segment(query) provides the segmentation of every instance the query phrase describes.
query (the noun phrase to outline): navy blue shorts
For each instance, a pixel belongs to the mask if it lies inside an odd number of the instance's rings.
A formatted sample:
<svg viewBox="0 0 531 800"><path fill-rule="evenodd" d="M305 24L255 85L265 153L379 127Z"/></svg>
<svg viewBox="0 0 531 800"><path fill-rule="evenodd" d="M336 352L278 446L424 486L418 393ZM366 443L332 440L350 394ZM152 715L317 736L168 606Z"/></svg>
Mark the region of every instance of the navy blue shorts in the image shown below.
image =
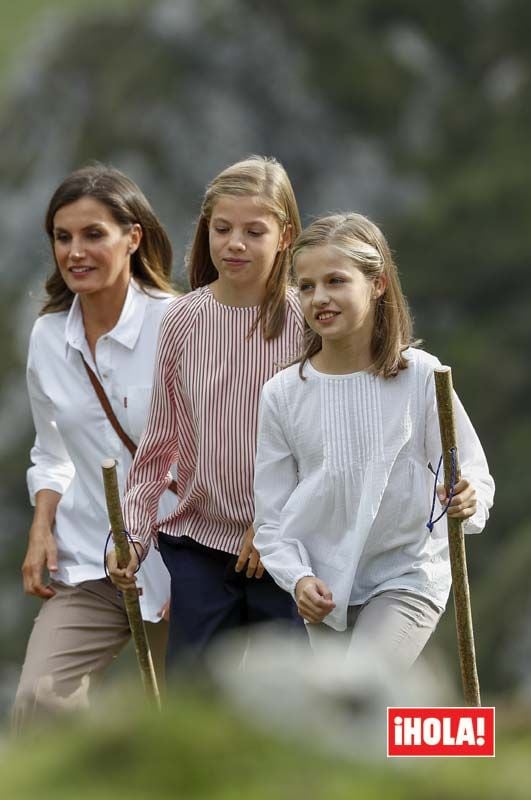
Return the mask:
<svg viewBox="0 0 531 800"><path fill-rule="evenodd" d="M167 656L168 667L176 666L181 661L199 661L211 642L221 633L234 629L266 622L282 621L296 627L296 631L304 633L304 626L291 595L278 587L269 574L265 573L260 579L246 577L245 569L239 573L235 571L236 555L213 549L203 545L186 536L176 537L160 532L158 536L160 553L171 577L170 623Z"/></svg>

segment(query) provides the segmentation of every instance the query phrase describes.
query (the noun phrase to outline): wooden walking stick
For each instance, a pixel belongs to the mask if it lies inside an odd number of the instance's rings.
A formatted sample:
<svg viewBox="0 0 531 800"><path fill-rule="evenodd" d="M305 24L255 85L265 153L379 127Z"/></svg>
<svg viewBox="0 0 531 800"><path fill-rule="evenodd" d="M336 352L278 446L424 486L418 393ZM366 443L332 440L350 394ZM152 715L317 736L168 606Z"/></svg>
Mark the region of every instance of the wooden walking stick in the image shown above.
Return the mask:
<svg viewBox="0 0 531 800"><path fill-rule="evenodd" d="M136 588L123 591L125 607L134 643L145 692L160 710L160 697L150 651L141 614L138 592ZM129 562L129 547L122 514L115 463L114 459L107 459L102 462L102 470L106 501L111 530L119 568L125 568Z"/></svg>
<svg viewBox="0 0 531 800"><path fill-rule="evenodd" d="M479 683L476 662L465 544L462 519L447 517L449 546L458 647L465 705L481 706ZM460 472L452 398L453 390L451 368L444 366L434 370L437 403L442 446L445 486L448 498L452 483L456 484L460 477Z"/></svg>

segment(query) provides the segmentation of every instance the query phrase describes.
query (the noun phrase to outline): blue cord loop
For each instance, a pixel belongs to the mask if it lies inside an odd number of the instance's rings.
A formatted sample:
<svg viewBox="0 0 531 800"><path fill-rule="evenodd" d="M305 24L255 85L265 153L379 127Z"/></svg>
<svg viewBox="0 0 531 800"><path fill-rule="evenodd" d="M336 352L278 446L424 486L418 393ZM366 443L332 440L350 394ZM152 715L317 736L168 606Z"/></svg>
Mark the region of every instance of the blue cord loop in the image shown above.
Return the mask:
<svg viewBox="0 0 531 800"><path fill-rule="evenodd" d="M426 525L431 534L433 530L434 526L448 511L451 501L455 494L455 490L457 466L457 456L456 447L450 449L451 459L451 469L450 490L446 504L439 516L435 519L433 518L435 509L435 504L437 497L437 485L439 474L443 460L443 455L441 455L436 472L434 472L430 463L428 466L435 476L432 503L430 517Z"/></svg>
<svg viewBox="0 0 531 800"><path fill-rule="evenodd" d="M140 570L141 566L141 556L138 551L137 546L137 542L133 541L128 531L123 531L129 542L133 547L137 556L138 560L138 566L135 571L135 575ZM109 573L107 567L107 552L110 540L112 535L112 531L109 531L106 541L104 549L104 555L103 560L105 575L109 579Z"/></svg>

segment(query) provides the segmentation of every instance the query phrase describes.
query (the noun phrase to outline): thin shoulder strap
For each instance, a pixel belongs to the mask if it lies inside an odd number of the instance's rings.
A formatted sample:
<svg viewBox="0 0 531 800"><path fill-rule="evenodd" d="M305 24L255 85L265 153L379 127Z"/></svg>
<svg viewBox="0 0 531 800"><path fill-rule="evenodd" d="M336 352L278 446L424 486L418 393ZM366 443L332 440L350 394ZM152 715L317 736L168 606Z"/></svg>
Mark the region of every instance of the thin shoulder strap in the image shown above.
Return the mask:
<svg viewBox="0 0 531 800"><path fill-rule="evenodd" d="M90 381L93 387L101 405L109 421L124 445L133 458L138 447L131 439L123 429L118 420L114 412L101 383L95 373L86 361L82 353L80 353L82 361Z"/></svg>
<svg viewBox="0 0 531 800"><path fill-rule="evenodd" d="M109 400L101 383L95 373L86 361L82 353L80 352L82 361L90 381L102 407L109 421L120 439L133 458L137 450L137 446L123 429L115 415ZM178 494L176 481L172 480L167 488L174 494Z"/></svg>

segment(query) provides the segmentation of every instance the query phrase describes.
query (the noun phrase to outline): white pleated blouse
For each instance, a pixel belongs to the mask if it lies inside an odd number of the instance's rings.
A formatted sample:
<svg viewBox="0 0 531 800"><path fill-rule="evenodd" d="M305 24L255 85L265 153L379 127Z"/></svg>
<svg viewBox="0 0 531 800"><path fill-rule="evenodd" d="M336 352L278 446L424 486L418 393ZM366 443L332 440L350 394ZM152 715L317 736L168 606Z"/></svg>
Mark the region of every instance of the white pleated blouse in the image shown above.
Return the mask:
<svg viewBox="0 0 531 800"><path fill-rule="evenodd" d="M404 589L423 596L442 609L446 604L451 582L445 516L430 533L426 525L430 515L434 480L427 463L437 466L441 451L433 372L441 363L428 353L411 348L405 352L410 365L395 378L385 379L363 371L347 375L324 375L307 363L304 369L305 381L300 379L298 363L279 373L264 386L261 402L255 481L255 544L268 571L281 587L293 594L299 578L313 574L327 582L337 606L324 621L336 630L345 630L348 605L360 605L383 590ZM494 486L481 444L460 401L454 396L461 472L477 490L478 512L464 524L467 534L483 530L493 500Z"/></svg>

